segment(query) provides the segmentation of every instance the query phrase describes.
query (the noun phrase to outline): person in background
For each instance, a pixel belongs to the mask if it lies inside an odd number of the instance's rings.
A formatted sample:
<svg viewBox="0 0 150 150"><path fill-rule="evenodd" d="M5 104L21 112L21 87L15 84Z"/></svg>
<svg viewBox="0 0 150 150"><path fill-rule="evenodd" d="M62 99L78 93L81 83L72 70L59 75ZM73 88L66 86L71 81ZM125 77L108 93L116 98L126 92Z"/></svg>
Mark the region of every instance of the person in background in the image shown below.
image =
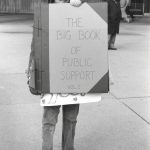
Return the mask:
<svg viewBox="0 0 150 150"><path fill-rule="evenodd" d="M127 6L125 10L128 16L129 15L133 21L134 17L134 16L131 10L131 0L128 0L128 2Z"/></svg>
<svg viewBox="0 0 150 150"><path fill-rule="evenodd" d="M108 4L108 49L111 50L117 50L117 48L115 48L114 43L115 45L116 36L119 32L119 28L121 17L120 1L121 0L107 0Z"/></svg>
<svg viewBox="0 0 150 150"><path fill-rule="evenodd" d="M126 22L130 23L132 21L133 17L133 15L131 11L130 12L131 0L120 0L120 3L122 15L122 19Z"/></svg>

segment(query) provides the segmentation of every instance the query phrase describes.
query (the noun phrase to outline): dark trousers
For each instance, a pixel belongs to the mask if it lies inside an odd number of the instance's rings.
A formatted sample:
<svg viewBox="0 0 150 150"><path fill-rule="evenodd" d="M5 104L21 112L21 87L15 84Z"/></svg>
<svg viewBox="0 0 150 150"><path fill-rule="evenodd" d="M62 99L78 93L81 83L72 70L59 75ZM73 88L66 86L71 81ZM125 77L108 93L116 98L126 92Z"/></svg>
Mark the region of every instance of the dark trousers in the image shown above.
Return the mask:
<svg viewBox="0 0 150 150"><path fill-rule="evenodd" d="M115 43L116 38L116 34L109 34L108 37L108 47L113 48Z"/></svg>
<svg viewBox="0 0 150 150"><path fill-rule="evenodd" d="M79 111L79 105L77 104L75 105L66 105L62 106L63 118L63 122L62 139L62 150L74 150L74 142L75 130L77 119L77 118ZM55 129L56 124L57 122L60 106L54 106L48 107L50 106L45 106L44 109L42 124L43 125L42 130L43 137L42 150L53 150L53 137Z"/></svg>

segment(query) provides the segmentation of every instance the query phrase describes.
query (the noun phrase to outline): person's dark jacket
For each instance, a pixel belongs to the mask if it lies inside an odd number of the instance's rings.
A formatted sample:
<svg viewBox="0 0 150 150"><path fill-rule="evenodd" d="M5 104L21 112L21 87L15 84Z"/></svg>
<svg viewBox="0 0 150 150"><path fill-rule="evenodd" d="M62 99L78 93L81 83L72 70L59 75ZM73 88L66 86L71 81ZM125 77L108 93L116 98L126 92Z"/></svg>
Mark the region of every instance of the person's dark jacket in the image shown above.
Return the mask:
<svg viewBox="0 0 150 150"><path fill-rule="evenodd" d="M107 0L108 4L108 34L114 34L119 33L119 26L121 18L121 13L120 4L119 0Z"/></svg>

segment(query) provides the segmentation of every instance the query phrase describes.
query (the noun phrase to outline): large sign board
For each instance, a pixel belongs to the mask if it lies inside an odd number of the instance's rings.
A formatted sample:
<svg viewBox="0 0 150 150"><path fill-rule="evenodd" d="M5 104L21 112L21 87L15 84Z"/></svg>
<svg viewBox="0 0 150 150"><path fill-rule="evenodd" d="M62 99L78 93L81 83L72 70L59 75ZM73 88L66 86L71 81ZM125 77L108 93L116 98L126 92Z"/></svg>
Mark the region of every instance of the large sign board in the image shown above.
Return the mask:
<svg viewBox="0 0 150 150"><path fill-rule="evenodd" d="M107 25L106 21L103 17L103 14L107 13L106 5L103 5L106 9L103 9L103 13L97 11L102 4L98 3L94 5L90 5L85 3L78 7L74 7L69 4L49 4L49 82L50 88L49 86L50 93L104 93L108 92L108 66L107 45L108 41L107 32Z"/></svg>

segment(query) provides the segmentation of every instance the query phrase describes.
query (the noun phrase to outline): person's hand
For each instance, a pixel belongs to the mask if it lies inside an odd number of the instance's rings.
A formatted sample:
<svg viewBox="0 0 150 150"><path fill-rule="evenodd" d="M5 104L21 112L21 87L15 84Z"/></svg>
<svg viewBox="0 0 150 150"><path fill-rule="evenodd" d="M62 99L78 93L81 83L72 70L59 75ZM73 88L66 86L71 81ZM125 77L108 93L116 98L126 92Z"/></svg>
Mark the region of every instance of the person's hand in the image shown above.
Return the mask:
<svg viewBox="0 0 150 150"><path fill-rule="evenodd" d="M73 6L78 7L82 4L81 0L70 0L70 4Z"/></svg>

